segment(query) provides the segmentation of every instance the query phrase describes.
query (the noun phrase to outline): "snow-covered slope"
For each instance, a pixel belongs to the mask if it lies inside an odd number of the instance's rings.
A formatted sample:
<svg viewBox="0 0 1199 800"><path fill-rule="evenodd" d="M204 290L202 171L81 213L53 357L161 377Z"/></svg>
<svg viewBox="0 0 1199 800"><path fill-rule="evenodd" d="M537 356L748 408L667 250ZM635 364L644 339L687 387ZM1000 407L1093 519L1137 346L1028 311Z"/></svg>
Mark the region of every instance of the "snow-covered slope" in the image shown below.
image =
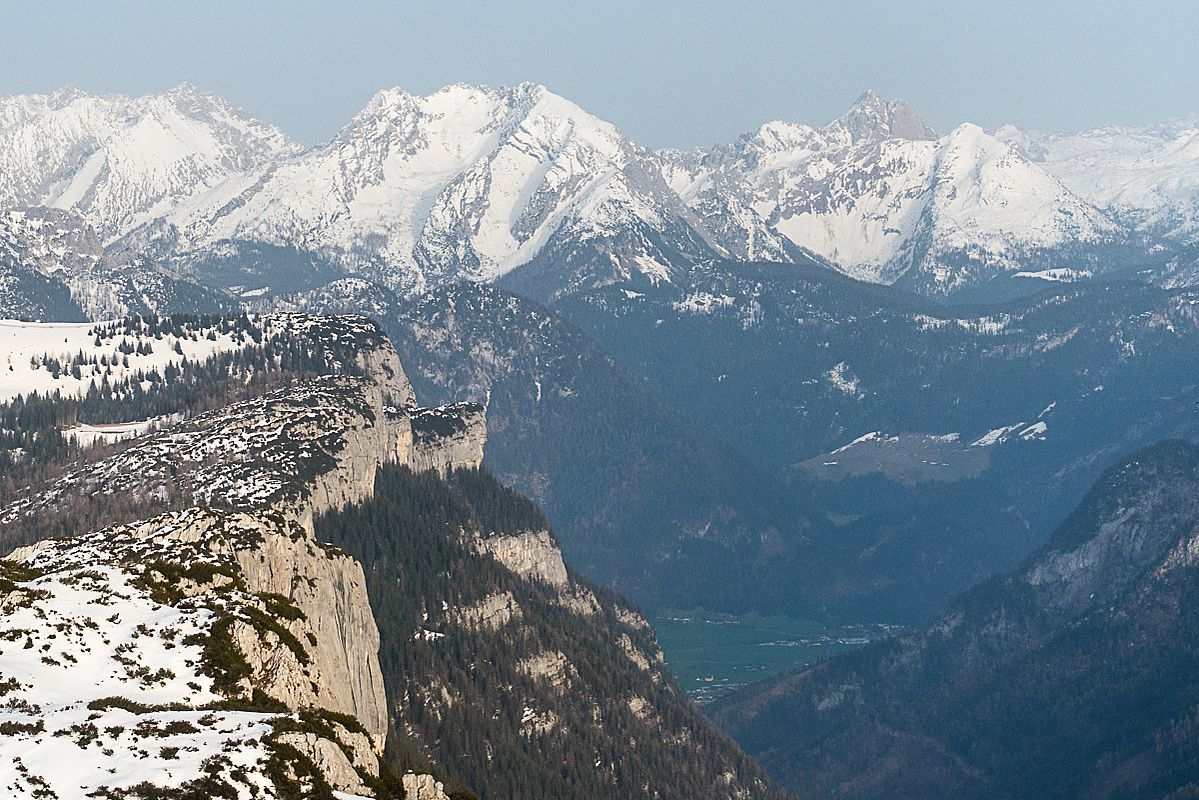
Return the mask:
<svg viewBox="0 0 1199 800"><path fill-rule="evenodd" d="M0 209L0 316L38 321L65 321L122 317L137 313L212 313L226 309L231 303L217 292L192 282L149 259L129 252L105 250L93 229L77 212L43 207Z"/></svg>
<svg viewBox="0 0 1199 800"><path fill-rule="evenodd" d="M34 323L0 320L0 351L4 356L0 368L0 402L35 392L45 395L57 392L64 396L81 396L103 378L114 385L139 373L161 373L169 366L179 367L181 360L204 361L218 353L233 351L253 343L243 331L222 330L220 325L188 327L179 335L169 334L156 338L152 333L131 332L126 323ZM75 361L79 362L78 378L74 371Z"/></svg>
<svg viewBox="0 0 1199 800"><path fill-rule="evenodd" d="M0 715L0 779L9 798L139 797L157 789L187 790L186 796L277 797L282 766L299 772L299 785L321 783L302 771L310 748L325 782L351 796L374 796L368 786L380 773L374 745L366 731L310 707L303 713L272 711L250 698L287 673L311 684L312 704L343 713L336 703L337 677L320 673L315 620L292 599L266 592L241 561L306 549L310 567L323 563L354 587L340 598L370 618L360 565L305 540L304 533L286 522L193 509L144 522L22 548L0 566L5 597L0 603L0 678L7 701ZM361 632L347 626L340 642L327 635L323 646L358 645L361 636L377 649L377 631ZM240 656L267 656L257 669L229 658L228 646ZM342 623L351 621L345 609L339 609ZM291 615L274 619L281 606Z"/></svg>
<svg viewBox="0 0 1199 800"><path fill-rule="evenodd" d="M1081 132L1044 134L1006 125L995 132L996 138L1014 144L1021 152L1053 174L1073 191L1116 216L1130 221L1144 229L1190 243L1199 240L1199 116L1168 123L1142 127L1107 126Z"/></svg>
<svg viewBox="0 0 1199 800"><path fill-rule="evenodd" d="M298 345L339 371L360 371L363 367L352 362L367 352L372 360L382 363L407 385L394 352L372 320L351 316L333 318L299 314L278 314L243 318L229 317L184 318L177 321L137 318L95 323L31 323L0 319L0 402L37 392L43 395L58 394L64 397L79 397L103 383L116 390L138 381L144 387L187 364L201 365L221 354L243 351L261 353L271 343ZM398 406L411 402L410 389L397 400Z"/></svg>
<svg viewBox="0 0 1199 800"><path fill-rule="evenodd" d="M0 207L43 205L78 211L108 241L190 196L234 175L296 152L299 148L278 129L244 114L224 99L185 84L165 92L134 99L119 95L91 95L71 87L48 95L21 95L0 97Z"/></svg>
<svg viewBox="0 0 1199 800"><path fill-rule="evenodd" d="M1122 240L1119 226L1007 144L968 123L939 138L911 107L867 92L847 114L820 129L784 122L770 122L730 147L716 149L698 158L685 183L676 176L672 182L695 207L713 201L708 186L719 183L741 196L739 206L751 208L790 243L832 261L843 273L870 282L892 283L902 279L924 291L943 295L1003 271L1018 271L1032 264L1060 263L1047 253L1113 244Z"/></svg>
<svg viewBox="0 0 1199 800"><path fill-rule="evenodd" d="M497 89L454 85L422 98L397 89L382 90L332 141L297 158L244 174L182 204L166 215L165 224L184 249L202 248L226 239L248 239L276 244L297 244L329 251L351 268L371 267L393 287L411 291L455 277L490 280L532 259L559 230L569 229L577 240L602 240L622 233L631 224L643 224L664 236L686 211L653 170L644 166L648 154L614 128L540 86L525 84ZM621 264L659 280L667 269L648 251Z"/></svg>
<svg viewBox="0 0 1199 800"><path fill-rule="evenodd" d="M0 555L21 544L0 563L0 780L5 798L158 798L447 800L471 795L411 771L415 762L467 780L488 796L520 796L524 786L550 786L535 797L660 797L667 786L683 786L687 797L782 797L696 710L673 682L647 620L612 592L598 590L568 570L544 515L479 469L485 435L482 407L468 403L418 409L395 351L366 319L287 316L294 351L349 338L360 372L291 379L244 400L225 395L211 409L123 447L73 458L33 486L13 490L10 476L0 512Z"/></svg>
<svg viewBox="0 0 1199 800"><path fill-rule="evenodd" d="M944 296L1005 276L1098 272L1131 244L1126 207L1175 228L1180 204L1195 218L1194 130L1179 126L1162 130L1043 139L1005 129L995 136L966 124L941 137L907 104L866 92L846 114L819 129L792 122L770 122L732 144L689 152L647 150L613 127L539 85L494 88L454 85L423 97L395 88L379 92L332 141L304 152L277 130L190 86L138 99L88 96L76 90L0 99L0 208L40 204L78 211L106 243L156 257L203 280L217 253L273 248L293 250L301 273L304 253L316 254L327 268L365 274L406 295L459 278L492 282L511 273L513 286L543 300L616 282L653 285L672 280L695 263L714 258L827 263L852 276ZM1128 164L1092 184L1113 152ZM224 277L211 285L253 291L261 287ZM279 291L310 288L298 273L282 281Z"/></svg>
<svg viewBox="0 0 1199 800"><path fill-rule="evenodd" d="M148 797L416 797L446 800L433 778L388 776L381 762L389 718L378 654L380 641L360 562L313 537L313 516L371 498L377 469L395 462L446 472L452 466L477 467L482 457L482 409L469 404L418 410L395 351L368 319L292 316L266 318L246 340L290 336L292 346L347 348L360 371L354 376L329 374L209 411L166 431L156 431L127 449L76 463L56 479L9 494L1 514L0 551L27 542L0 562L0 776L7 797ZM213 352L245 343L217 327L207 336L173 335L174 344ZM19 328L24 342L48 347L79 332L61 325ZM102 332L140 323L135 320L94 327ZM201 330L192 320L179 322L189 335ZM69 538L46 538L58 530Z"/></svg>

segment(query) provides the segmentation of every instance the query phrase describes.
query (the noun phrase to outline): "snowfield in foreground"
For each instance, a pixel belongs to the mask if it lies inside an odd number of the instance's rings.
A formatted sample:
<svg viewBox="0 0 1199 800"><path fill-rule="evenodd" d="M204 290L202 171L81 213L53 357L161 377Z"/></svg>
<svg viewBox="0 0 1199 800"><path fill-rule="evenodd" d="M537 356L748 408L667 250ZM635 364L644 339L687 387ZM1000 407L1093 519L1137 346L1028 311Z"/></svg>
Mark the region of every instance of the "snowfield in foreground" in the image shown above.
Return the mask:
<svg viewBox="0 0 1199 800"><path fill-rule="evenodd" d="M6 704L0 711L0 729L6 733L0 765L0 785L8 797L86 797L101 789L131 788L146 782L175 789L213 769L246 777L245 795L270 787L262 768L270 756L265 740L277 715L218 709L222 697L213 690L213 679L202 673L203 642L210 633L214 614L200 602L184 600L170 606L155 601L126 561L155 549L148 540L141 548L131 540L111 542L105 534L93 534L78 541L49 543L20 552L21 567L4 565L7 574L0 627L0 691Z"/></svg>

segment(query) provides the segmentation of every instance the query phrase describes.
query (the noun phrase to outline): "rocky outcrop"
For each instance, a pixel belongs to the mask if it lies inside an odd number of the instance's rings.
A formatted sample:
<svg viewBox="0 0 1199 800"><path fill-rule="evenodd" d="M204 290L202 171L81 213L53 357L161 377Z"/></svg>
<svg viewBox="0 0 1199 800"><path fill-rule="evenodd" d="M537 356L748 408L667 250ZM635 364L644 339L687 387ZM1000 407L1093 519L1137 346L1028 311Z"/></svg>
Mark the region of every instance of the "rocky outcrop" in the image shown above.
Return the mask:
<svg viewBox="0 0 1199 800"><path fill-rule="evenodd" d="M412 457L413 437L410 417L405 413L394 411L385 404L385 392L375 384L365 384L358 387L362 404L360 413L340 421L337 426L327 431L313 431L312 440L335 437L327 451L331 462L326 469L314 475L304 488L301 504L294 504L291 498L285 498L279 507L299 516L306 528L311 531L314 516L369 499L373 495L376 472L384 463L408 463Z"/></svg>
<svg viewBox="0 0 1199 800"><path fill-rule="evenodd" d="M445 792L443 784L430 775L424 774L410 774L403 775L402 783L405 793L405 800L450 800Z"/></svg>
<svg viewBox="0 0 1199 800"><path fill-rule="evenodd" d="M357 365L363 374L373 379L384 392L384 399L392 406L400 408L411 408L416 406L416 396L404 370L398 354L389 340L384 339L379 346L360 351L357 361Z"/></svg>
<svg viewBox="0 0 1199 800"><path fill-rule="evenodd" d="M236 771L254 776L264 770L269 758L283 759L297 775L312 767L338 791L372 797L388 720L378 656L379 636L367 597L362 568L353 558L315 542L296 520L268 512L250 513L193 508L68 539L48 540L14 551L0 569L15 589L0 604L0 631L18 630L38 642L37 652L0 657L0 678L13 702L0 737L15 731L36 735L22 780L64 792L53 754L80 762L95 777L84 788L102 788L110 772L94 761L89 738L72 733L84 726L103 735L104 764L135 760L140 774L175 785L193 769L196 781L212 765L225 767L223 781ZM180 749L205 754L203 759L177 764ZM279 704L296 713L280 714ZM154 748L138 743L153 738Z"/></svg>
<svg viewBox="0 0 1199 800"><path fill-rule="evenodd" d="M195 416L168 430L155 430L119 451L78 466L0 510L0 524L59 519L119 518L131 521L68 539L46 540L12 554L23 566L65 575L55 592L70 596L77 580L96 587L113 630L102 629L103 651L94 661L119 676L79 695L59 687L33 687L47 697L66 696L83 701L61 724L46 729L47 743L77 726L92 702L111 730L133 729L125 717L165 708L178 715L218 706L240 715L238 726L224 719L205 745L215 756L233 747L242 755L223 766L262 784L265 766L283 759L298 779L315 773L344 795L372 796L387 771L380 763L390 719L379 659L380 637L360 561L317 539L314 530L321 516L372 500L380 468L393 463L446 476L454 469L480 467L486 436L484 410L474 403L419 409L394 349L367 323L339 326L319 317L271 316L270 337L287 330L345 361L349 341L362 345L359 357L339 373L283 385L258 397ZM548 529L463 540L554 595L570 587L566 567ZM450 624L478 633L495 633L526 618L515 583L453 611L443 606ZM188 769L174 765L173 739L156 754L133 740L129 754L146 762L150 785L175 788ZM415 800L448 800L443 786L428 775L404 776L404 795ZM558 686L576 672L559 661L539 667L534 659L528 667ZM529 730L551 730L558 718L546 710L530 717ZM73 641L46 652L66 666ZM138 681L162 683L148 694ZM183 731L187 719L163 723ZM93 788L110 785L102 774ZM126 746L114 733L112 747ZM0 563L0 591L6 575Z"/></svg>
<svg viewBox="0 0 1199 800"><path fill-rule="evenodd" d="M574 671L567 658L563 653L556 651L542 651L521 661L517 665L517 670L530 677L541 680L558 689L564 688Z"/></svg>
<svg viewBox="0 0 1199 800"><path fill-rule="evenodd" d="M377 748L381 750L387 730L386 698L378 659L379 633L369 604L362 567L355 559L320 545L309 537L294 537L294 531L264 532L259 546L234 552L248 591L286 597L303 616L304 629L299 635L313 634L314 639L306 649L311 660L312 692L303 692L303 681L295 682L286 696L276 688L285 685L285 672L263 670L273 677L263 689L297 709L312 705L353 716L365 727ZM288 652L286 648L275 647L267 654L270 658Z"/></svg>
<svg viewBox="0 0 1199 800"><path fill-rule="evenodd" d="M446 406L416 410L411 418L412 448L407 462L414 471L434 470L444 475L454 468L477 468L482 463L484 446L486 441L486 421L483 407L474 403L459 403Z"/></svg>
<svg viewBox="0 0 1199 800"><path fill-rule="evenodd" d="M449 617L452 622L474 630L497 630L511 621L520 619L523 612L510 591L490 595L474 605L455 610Z"/></svg>
<svg viewBox="0 0 1199 800"><path fill-rule="evenodd" d="M559 588L566 588L569 582L567 571L558 545L549 531L541 530L509 535L494 535L479 539L478 546L480 551L491 555L513 572L527 579L538 580Z"/></svg>
<svg viewBox="0 0 1199 800"><path fill-rule="evenodd" d="M455 467L477 467L481 462L486 429L482 410L478 405L462 404L432 409L396 408L387 404L389 392L372 377L326 376L195 417L169 430L154 433L117 454L72 470L50 485L29 493L0 510L0 524L11 524L20 517L42 513L55 517L65 508L106 497L122 496L134 504L154 501L171 508L196 504L251 512L268 511L295 518L310 532L314 516L370 499L378 468L385 463L407 464L417 471L433 469L443 473Z"/></svg>
<svg viewBox="0 0 1199 800"><path fill-rule="evenodd" d="M9 558L21 562L37 563L61 556L65 547L75 547L101 561L110 560L132 570L148 570L143 580L167 593L189 599L221 597L235 587L262 601L247 601L270 617L272 624L264 628L260 615L233 614L230 633L251 670L240 686L247 699L255 688L295 710L317 707L358 718L377 749L382 749L387 727L386 701L378 658L379 634L368 600L362 567L356 560L316 542L292 520L279 515L223 512L195 508L104 531L76 542L48 541L16 550ZM186 576L193 563L204 563L212 580L199 582Z"/></svg>
<svg viewBox="0 0 1199 800"><path fill-rule="evenodd" d="M332 739L309 732L288 732L277 737L276 741L294 747L317 768L335 791L366 797L373 797L373 790L364 782L364 774L376 778L379 771L378 762L366 736L348 731L344 727L333 723L337 738Z"/></svg>

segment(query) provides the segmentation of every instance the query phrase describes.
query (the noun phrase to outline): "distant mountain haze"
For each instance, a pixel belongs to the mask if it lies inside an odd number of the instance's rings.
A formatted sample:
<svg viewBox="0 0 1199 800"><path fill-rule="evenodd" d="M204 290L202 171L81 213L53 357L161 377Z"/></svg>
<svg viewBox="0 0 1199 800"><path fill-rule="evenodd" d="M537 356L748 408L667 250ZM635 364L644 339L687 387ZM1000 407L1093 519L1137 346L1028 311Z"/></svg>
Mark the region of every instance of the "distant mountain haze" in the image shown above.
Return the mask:
<svg viewBox="0 0 1199 800"><path fill-rule="evenodd" d="M329 142L307 150L216 96L187 85L148 97L94 96L75 90L0 98L0 202L8 206L46 205L78 212L108 246L146 252L168 249L185 262L202 260L228 241L297 248L320 253L345 271L367 273L406 294L458 279L491 280L533 264L536 294L550 296L624 280L671 281L682 265L716 257L789 262L817 260L860 280L899 284L936 297L1007 296L1055 280L1075 280L1112 270L1112 259L1155 267L1192 244L1199 209L1197 128L1184 122L1148 129L1109 129L1070 136L1043 136L1006 126L993 134L968 123L940 136L908 105L867 91L848 112L822 128L773 121L727 145L692 151L650 150L569 101L533 83L495 89L457 85L420 97L397 88L381 91ZM1121 163L1121 179L1093 180L1096 160ZM549 273L537 261L557 261Z"/></svg>

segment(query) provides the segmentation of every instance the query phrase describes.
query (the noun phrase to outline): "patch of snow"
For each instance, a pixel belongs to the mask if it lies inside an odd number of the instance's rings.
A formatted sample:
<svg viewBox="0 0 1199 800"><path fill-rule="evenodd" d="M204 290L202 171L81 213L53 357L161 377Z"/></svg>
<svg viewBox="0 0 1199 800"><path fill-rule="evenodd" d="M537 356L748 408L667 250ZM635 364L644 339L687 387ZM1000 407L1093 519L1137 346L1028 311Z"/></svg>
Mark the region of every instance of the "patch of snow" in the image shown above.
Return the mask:
<svg viewBox="0 0 1199 800"><path fill-rule="evenodd" d="M1040 421L1020 431L1019 435L1024 441L1041 440L1045 440L1048 427L1047 423Z"/></svg>
<svg viewBox="0 0 1199 800"><path fill-rule="evenodd" d="M859 379L850 372L847 363L843 361L837 364L825 374L830 383L838 390L847 395L862 397Z"/></svg>
<svg viewBox="0 0 1199 800"><path fill-rule="evenodd" d="M183 414L175 414L166 416L131 422L93 425L85 424L78 424L63 430L63 435L69 440L74 440L82 447L86 448L98 443L113 443L138 437L156 429L170 426L183 420Z"/></svg>
<svg viewBox="0 0 1199 800"><path fill-rule="evenodd" d="M1015 432L1023 427L1026 424L1022 422L1016 424L997 428L990 431L970 444L973 447L986 447L991 446L1005 442Z"/></svg>
<svg viewBox="0 0 1199 800"><path fill-rule="evenodd" d="M204 707L223 700L200 669L203 658L197 637L207 636L214 615L202 603L185 600L173 606L159 604L137 585L105 531L57 543L46 543L22 551L21 560L44 573L19 585L34 600L26 605L10 594L0 616L0 681L9 683L0 725L11 729L1 737L0 782L9 798L83 797L103 787L122 790L145 782L172 789L203 776L206 762L222 758L224 775L235 768L246 775L239 797L248 799L271 787L263 766L269 754L264 740L278 715ZM102 702L115 696L153 709L142 713Z"/></svg>
<svg viewBox="0 0 1199 800"><path fill-rule="evenodd" d="M1094 276L1092 270L1079 270L1064 268L1051 268L1038 271L1016 271L1013 277L1043 280L1049 282L1061 282L1065 283L1088 279Z"/></svg>
<svg viewBox="0 0 1199 800"><path fill-rule="evenodd" d="M705 292L695 292L678 301L672 303L672 307L678 312L685 313L709 315L722 308L728 308L732 306L734 298L726 295L715 295Z"/></svg>
<svg viewBox="0 0 1199 800"><path fill-rule="evenodd" d="M161 372L169 365L178 366L183 359L200 363L219 353L232 351L245 347L250 342L237 339L233 334L222 334L211 340L202 335L196 337L165 335L160 339L122 336L119 332L114 336L102 336L97 346L97 334L105 328L106 323L40 323L0 320L0 349L3 359L0 363L0 403L35 391L45 395L58 392L64 396L83 397L93 384L99 385L103 376L90 364L82 366L79 379L72 376L71 361L80 353L86 358L107 358L109 365L104 373L112 384L138 372ZM149 354L120 353L121 342L136 344L142 341L148 342L154 350ZM56 378L46 366L40 363L43 357L58 359L65 367Z"/></svg>
<svg viewBox="0 0 1199 800"><path fill-rule="evenodd" d="M869 433L862 435L848 443L839 447L831 452L832 455L844 452L857 445L868 442L895 443L899 442L899 437L895 436L886 436L880 431L874 431Z"/></svg>

